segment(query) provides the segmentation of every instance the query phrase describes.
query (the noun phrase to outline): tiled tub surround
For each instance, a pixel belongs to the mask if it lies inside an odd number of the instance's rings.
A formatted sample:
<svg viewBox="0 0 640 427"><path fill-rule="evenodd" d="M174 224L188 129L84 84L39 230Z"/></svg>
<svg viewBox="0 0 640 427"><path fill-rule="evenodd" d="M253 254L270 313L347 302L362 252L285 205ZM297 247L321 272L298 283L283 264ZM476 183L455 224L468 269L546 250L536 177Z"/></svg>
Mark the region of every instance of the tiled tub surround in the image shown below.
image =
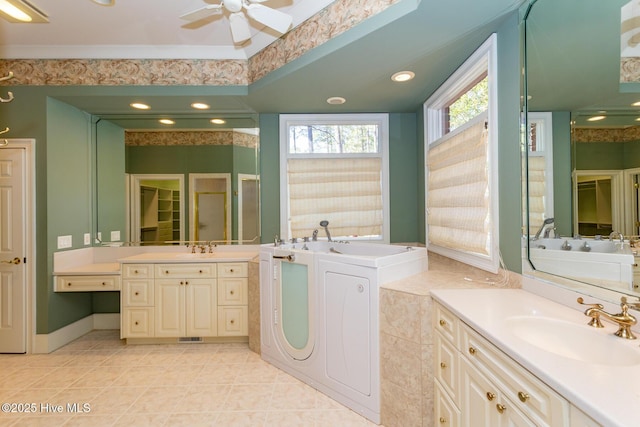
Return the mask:
<svg viewBox="0 0 640 427"><path fill-rule="evenodd" d="M380 290L380 329L381 423L386 427L398 427L417 426L430 427L434 425L434 398L432 318L433 302L430 295L431 290L443 288L465 288L494 287L490 282L506 282L505 287L520 287L520 275L509 273L507 277L496 276L429 252L429 271L398 281L383 285Z"/></svg>

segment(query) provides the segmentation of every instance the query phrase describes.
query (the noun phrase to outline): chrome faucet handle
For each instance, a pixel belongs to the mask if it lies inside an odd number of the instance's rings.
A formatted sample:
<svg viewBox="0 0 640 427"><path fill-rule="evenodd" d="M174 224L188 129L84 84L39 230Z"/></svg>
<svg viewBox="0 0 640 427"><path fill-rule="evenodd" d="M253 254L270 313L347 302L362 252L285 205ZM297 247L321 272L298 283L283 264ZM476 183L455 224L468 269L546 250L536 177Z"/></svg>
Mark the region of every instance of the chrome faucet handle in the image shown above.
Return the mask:
<svg viewBox="0 0 640 427"><path fill-rule="evenodd" d="M592 319L588 323L588 325L593 327L600 328L604 327L600 319L600 312L596 310L603 310L604 306L599 303L585 303L583 297L578 297L577 302L582 305L590 307L583 313Z"/></svg>

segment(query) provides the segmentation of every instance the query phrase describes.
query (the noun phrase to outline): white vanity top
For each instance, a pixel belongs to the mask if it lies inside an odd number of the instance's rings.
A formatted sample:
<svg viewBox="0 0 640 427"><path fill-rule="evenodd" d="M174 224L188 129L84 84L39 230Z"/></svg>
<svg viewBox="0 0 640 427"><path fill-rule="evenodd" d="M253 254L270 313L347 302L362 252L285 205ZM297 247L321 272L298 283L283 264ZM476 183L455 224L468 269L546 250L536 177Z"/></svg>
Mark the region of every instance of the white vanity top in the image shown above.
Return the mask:
<svg viewBox="0 0 640 427"><path fill-rule="evenodd" d="M431 296L450 310L466 323L585 413L604 426L630 427L640 425L640 412L636 409L640 398L640 340L627 340L613 336L618 327L603 318L604 329L596 329L587 325L589 318L583 314L584 309L576 303L576 310L520 289L433 289ZM531 336L537 334L536 330L530 329L531 333L525 334L522 329L514 329L514 320L541 321L540 325L558 326L559 336L561 330L578 332L559 337L563 344L577 339L575 347L567 346L576 350L573 355L568 352L561 356L551 349L545 350L541 346L553 346L548 341L532 344ZM591 345L592 351L582 349ZM620 359L620 364L611 362ZM585 352L589 357L583 358ZM635 316L639 313L631 311Z"/></svg>
<svg viewBox="0 0 640 427"><path fill-rule="evenodd" d="M157 252L143 253L119 259L119 263L192 263L215 262L245 262L250 260L257 256L255 252L234 252L220 251L221 252L203 253L179 252Z"/></svg>
<svg viewBox="0 0 640 427"><path fill-rule="evenodd" d="M192 263L215 262L245 262L257 257L259 245L247 245L245 246L231 246L217 249L211 253L191 253L187 248L171 246L141 247L91 247L54 253L53 264L53 275L58 276L67 275L119 275L121 263Z"/></svg>

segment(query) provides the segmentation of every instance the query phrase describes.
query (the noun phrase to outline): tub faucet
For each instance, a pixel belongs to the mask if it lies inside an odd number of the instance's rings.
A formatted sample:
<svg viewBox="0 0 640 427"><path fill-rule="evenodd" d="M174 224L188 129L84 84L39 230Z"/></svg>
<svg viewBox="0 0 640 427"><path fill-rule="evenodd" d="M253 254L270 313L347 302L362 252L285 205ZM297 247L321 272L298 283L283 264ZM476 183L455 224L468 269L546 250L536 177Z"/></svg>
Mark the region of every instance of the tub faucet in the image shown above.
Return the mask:
<svg viewBox="0 0 640 427"><path fill-rule="evenodd" d="M533 236L533 240L535 240L539 239L541 233L545 230L544 237L544 238L548 238L550 230L547 226L553 224L554 222L554 218L546 218L540 228L536 233L534 237Z"/></svg>
<svg viewBox="0 0 640 427"><path fill-rule="evenodd" d="M619 239L619 242L622 243L624 242L624 237L622 233L616 231L612 231L609 236L609 240L612 241L613 241L614 236L617 239Z"/></svg>
<svg viewBox="0 0 640 427"><path fill-rule="evenodd" d="M312 234L312 241L317 241L318 229L315 229Z"/></svg>
<svg viewBox="0 0 640 427"><path fill-rule="evenodd" d="M327 238L330 243L332 240L328 227L329 222L327 220L323 220L320 222L320 226L323 227L324 227Z"/></svg>

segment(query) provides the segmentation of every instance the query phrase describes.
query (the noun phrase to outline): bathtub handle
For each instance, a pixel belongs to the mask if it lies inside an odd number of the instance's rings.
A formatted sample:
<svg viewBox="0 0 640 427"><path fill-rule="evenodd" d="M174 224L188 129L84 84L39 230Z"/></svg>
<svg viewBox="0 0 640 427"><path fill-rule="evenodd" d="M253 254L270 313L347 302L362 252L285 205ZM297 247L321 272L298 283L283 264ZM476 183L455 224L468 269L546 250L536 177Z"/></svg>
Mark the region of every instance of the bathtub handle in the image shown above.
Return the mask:
<svg viewBox="0 0 640 427"><path fill-rule="evenodd" d="M278 256L274 255L273 258L274 259L283 259L288 261L291 262L295 261L295 255L291 254L290 255L282 256Z"/></svg>

